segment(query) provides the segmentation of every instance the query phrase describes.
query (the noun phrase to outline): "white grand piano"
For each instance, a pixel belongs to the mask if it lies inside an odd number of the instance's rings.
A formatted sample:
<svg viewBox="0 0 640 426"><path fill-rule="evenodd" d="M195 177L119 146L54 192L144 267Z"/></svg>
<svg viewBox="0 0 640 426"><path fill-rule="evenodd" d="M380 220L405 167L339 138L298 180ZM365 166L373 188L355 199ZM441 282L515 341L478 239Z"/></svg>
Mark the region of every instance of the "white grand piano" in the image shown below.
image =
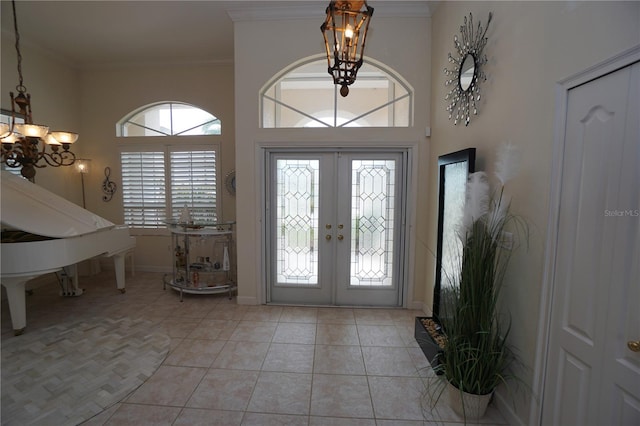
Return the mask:
<svg viewBox="0 0 640 426"><path fill-rule="evenodd" d="M114 259L117 288L125 293L125 255L135 247L135 238L130 235L127 227L118 226L41 187L3 170L0 175L1 187L0 219L2 230L0 282L6 289L13 328L16 335L21 334L26 326L25 285L27 281L48 273L61 271L63 278L62 296L80 296L82 292L78 285L77 263L97 256L110 256Z"/></svg>

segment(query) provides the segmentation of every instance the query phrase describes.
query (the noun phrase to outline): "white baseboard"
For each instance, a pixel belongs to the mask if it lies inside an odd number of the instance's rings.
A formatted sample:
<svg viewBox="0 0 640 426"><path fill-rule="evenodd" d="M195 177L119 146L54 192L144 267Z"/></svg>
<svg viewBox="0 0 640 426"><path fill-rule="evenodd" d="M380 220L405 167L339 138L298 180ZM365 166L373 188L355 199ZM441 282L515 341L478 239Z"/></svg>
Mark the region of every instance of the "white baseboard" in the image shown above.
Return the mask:
<svg viewBox="0 0 640 426"><path fill-rule="evenodd" d="M432 316L432 312L430 307L428 307L421 301L413 301L415 302L410 302L408 308L410 309L417 310L421 310L425 315L426 316Z"/></svg>
<svg viewBox="0 0 640 426"><path fill-rule="evenodd" d="M258 301L256 297L242 296L238 296L237 299L237 304L240 305L259 305Z"/></svg>
<svg viewBox="0 0 640 426"><path fill-rule="evenodd" d="M525 426L526 424L516 413L513 409L513 405L507 402L500 392L495 392L494 397L494 401L498 410L502 415L508 425L515 426Z"/></svg>
<svg viewBox="0 0 640 426"><path fill-rule="evenodd" d="M423 303L419 301L412 301L414 302L409 302L407 308L413 310L423 310Z"/></svg>
<svg viewBox="0 0 640 426"><path fill-rule="evenodd" d="M172 273L172 269L171 266L161 266L145 265L135 264L135 272L147 272L168 273ZM115 268L114 264L113 259L109 258L101 258L101 268L104 270L113 271ZM128 275L131 271L132 265L127 259L125 262L125 268Z"/></svg>
<svg viewBox="0 0 640 426"><path fill-rule="evenodd" d="M136 273L137 271L146 272L169 273L172 273L172 269L169 267L148 266L142 265L136 265L135 267Z"/></svg>

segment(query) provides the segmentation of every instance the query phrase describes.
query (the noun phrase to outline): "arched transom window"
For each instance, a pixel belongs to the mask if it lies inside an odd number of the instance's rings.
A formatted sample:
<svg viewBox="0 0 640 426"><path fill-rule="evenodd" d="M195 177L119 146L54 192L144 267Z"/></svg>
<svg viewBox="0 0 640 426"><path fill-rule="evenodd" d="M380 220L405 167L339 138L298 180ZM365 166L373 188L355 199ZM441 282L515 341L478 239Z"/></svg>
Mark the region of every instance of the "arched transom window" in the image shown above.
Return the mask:
<svg viewBox="0 0 640 426"><path fill-rule="evenodd" d="M132 113L120 121L118 128L118 136L126 137L135 136L171 136L194 135L221 135L221 124L220 120L208 112L189 104L176 102L166 102L146 106Z"/></svg>
<svg viewBox="0 0 640 426"><path fill-rule="evenodd" d="M340 87L333 84L333 80L327 72L326 58L315 57L289 67L272 79L261 91L261 128L335 127L406 127L412 125L413 109L413 89L391 70L387 69L381 64L369 60L360 68L356 82L351 86L348 97L339 96Z"/></svg>

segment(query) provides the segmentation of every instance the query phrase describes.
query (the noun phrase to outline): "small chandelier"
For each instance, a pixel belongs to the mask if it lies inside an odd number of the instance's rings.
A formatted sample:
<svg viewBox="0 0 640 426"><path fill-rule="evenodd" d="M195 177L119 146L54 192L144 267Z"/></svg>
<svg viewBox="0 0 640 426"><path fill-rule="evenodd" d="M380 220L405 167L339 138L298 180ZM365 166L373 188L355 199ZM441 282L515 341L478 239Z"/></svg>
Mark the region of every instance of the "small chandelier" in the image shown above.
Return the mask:
<svg viewBox="0 0 640 426"><path fill-rule="evenodd" d="M357 73L363 62L363 56L370 19L374 11L373 7L368 6L365 0L348 1L332 0L326 10L326 20L321 26L324 38L328 63L328 73L332 75L334 84L341 86L340 93L344 98L349 94L349 86L355 82Z"/></svg>
<svg viewBox="0 0 640 426"><path fill-rule="evenodd" d="M16 87L17 95L11 92L11 116L10 123L0 123L1 163L5 163L7 167L14 168L22 167L21 175L32 181L36 173L35 168L45 168L47 164L54 167L67 166L74 164L76 157L68 148L79 138L77 133L62 131L52 131L46 126L33 123L31 103L31 97L23 83L22 66L22 57L19 43L20 39L17 22L15 0L12 0L15 35L15 43L17 55L17 66L19 78L19 83ZM25 123L16 123L16 118L22 118ZM50 152L46 151L48 146Z"/></svg>

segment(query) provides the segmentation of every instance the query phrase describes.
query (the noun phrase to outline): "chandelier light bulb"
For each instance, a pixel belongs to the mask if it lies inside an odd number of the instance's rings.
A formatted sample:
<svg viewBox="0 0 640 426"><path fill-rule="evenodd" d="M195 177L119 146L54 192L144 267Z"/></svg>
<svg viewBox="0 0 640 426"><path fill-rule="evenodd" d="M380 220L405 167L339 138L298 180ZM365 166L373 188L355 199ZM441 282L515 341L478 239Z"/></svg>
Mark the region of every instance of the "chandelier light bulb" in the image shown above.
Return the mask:
<svg viewBox="0 0 640 426"><path fill-rule="evenodd" d="M77 133L65 131L51 131L50 133L57 141L61 143L66 144L66 143L71 144L77 141L79 135Z"/></svg>
<svg viewBox="0 0 640 426"><path fill-rule="evenodd" d="M10 133L6 136L1 138L0 140L2 144L12 144L18 142L22 136L14 132Z"/></svg>
<svg viewBox="0 0 640 426"><path fill-rule="evenodd" d="M57 145L58 146L62 145L60 141L59 141L50 133L44 137L44 140L47 145L51 145L53 146Z"/></svg>
<svg viewBox="0 0 640 426"><path fill-rule="evenodd" d="M15 124L15 128L17 132L27 137L44 138L47 134L50 129L46 126L42 125L30 124L24 124Z"/></svg>
<svg viewBox="0 0 640 426"><path fill-rule="evenodd" d="M348 41L352 39L354 34L352 26L348 24L346 27L344 34Z"/></svg>

